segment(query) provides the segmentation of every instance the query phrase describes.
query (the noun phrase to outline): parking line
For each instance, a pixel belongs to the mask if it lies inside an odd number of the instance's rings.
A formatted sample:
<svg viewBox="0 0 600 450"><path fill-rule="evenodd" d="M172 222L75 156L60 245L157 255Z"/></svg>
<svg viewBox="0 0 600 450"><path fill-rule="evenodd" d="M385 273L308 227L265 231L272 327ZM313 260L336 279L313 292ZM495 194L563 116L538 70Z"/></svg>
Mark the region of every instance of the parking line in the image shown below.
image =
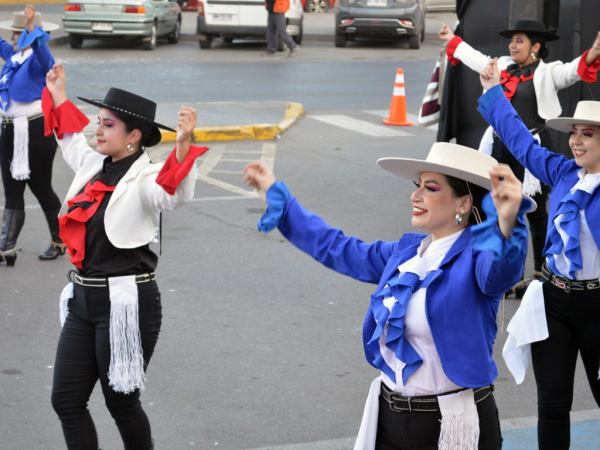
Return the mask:
<svg viewBox="0 0 600 450"><path fill-rule="evenodd" d="M343 115L309 115L308 117L352 131L358 132L373 137L400 137L413 136L413 135L395 128L384 127L383 125L378 125L368 122Z"/></svg>

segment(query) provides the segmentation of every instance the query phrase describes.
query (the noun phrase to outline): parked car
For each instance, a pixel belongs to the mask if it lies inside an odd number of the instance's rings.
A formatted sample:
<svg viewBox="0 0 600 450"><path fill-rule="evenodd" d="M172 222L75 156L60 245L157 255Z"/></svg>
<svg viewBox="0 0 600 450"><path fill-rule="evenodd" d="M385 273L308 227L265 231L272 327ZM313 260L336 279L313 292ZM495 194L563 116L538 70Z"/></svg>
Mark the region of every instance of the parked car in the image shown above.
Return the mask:
<svg viewBox="0 0 600 450"><path fill-rule="evenodd" d="M198 0L197 32L200 48L209 49L214 38L219 37L225 43L231 43L236 39L259 39L266 40L268 13L266 9L264 0ZM287 26L286 30L297 44L301 43L303 35L303 11L300 0L290 0L290 8L285 14ZM279 38L278 51L284 51L284 45Z"/></svg>
<svg viewBox="0 0 600 450"><path fill-rule="evenodd" d="M124 0L68 0L65 6L65 11L62 19L64 29L69 35L69 42L72 48L81 48L84 39L110 39L141 40L145 49L154 50L158 38L166 38L169 43L177 43L180 37L181 25L181 10L176 1Z"/></svg>
<svg viewBox="0 0 600 450"><path fill-rule="evenodd" d="M426 12L433 11L438 11L451 12L456 11L456 0L426 0Z"/></svg>
<svg viewBox="0 0 600 450"><path fill-rule="evenodd" d="M348 40L353 40L357 37L367 38L408 39L410 49L419 49L425 34L425 13L423 0L338 0L335 17L335 47L345 47Z"/></svg>
<svg viewBox="0 0 600 450"><path fill-rule="evenodd" d="M302 8L303 6L304 11L308 12L321 13L325 13L331 8L335 7L335 0L301 0Z"/></svg>

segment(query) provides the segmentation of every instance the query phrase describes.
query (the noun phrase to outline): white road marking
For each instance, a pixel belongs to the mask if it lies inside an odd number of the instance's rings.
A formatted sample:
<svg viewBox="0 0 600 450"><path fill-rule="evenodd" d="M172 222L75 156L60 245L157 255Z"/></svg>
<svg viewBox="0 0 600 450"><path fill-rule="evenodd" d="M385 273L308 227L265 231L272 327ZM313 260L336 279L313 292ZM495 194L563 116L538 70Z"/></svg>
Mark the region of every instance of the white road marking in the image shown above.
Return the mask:
<svg viewBox="0 0 600 450"><path fill-rule="evenodd" d="M384 118L388 118L389 116L389 110L364 110L364 112ZM407 118L408 120L413 122L414 126L417 126L418 122L418 116L413 114L407 114ZM426 128L426 129L438 132L438 124L437 124L427 127Z"/></svg>
<svg viewBox="0 0 600 450"><path fill-rule="evenodd" d="M308 117L352 131L358 132L373 137L399 137L414 136L411 134L396 128L387 127L370 123L365 121L342 115L309 115Z"/></svg>

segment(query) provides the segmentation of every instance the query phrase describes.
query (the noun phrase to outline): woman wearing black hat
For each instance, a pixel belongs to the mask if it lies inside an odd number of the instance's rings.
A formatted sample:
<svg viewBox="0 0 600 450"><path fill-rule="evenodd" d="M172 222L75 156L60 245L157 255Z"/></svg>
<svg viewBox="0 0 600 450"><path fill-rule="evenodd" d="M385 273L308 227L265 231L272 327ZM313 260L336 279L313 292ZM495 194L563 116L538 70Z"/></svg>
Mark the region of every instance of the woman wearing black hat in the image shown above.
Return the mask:
<svg viewBox="0 0 600 450"><path fill-rule="evenodd" d="M48 32L57 29L58 25L43 21L32 5L28 5L23 12L15 12L12 20L0 22L0 28L12 31L12 44L0 39L0 57L5 60L0 76L0 113L2 117L0 144L0 165L5 197L0 244L0 262L6 262L6 266L14 266L17 255L17 240L25 220L25 206L24 197L25 187L29 187L41 206L49 227L51 243L47 250L39 255L40 260L56 259L65 252L65 247L59 236L58 211L61 203L52 187L52 165L56 151L56 143L53 137L44 137L44 123L41 107L41 97L47 72L55 62L46 42L50 39Z"/></svg>
<svg viewBox="0 0 600 450"><path fill-rule="evenodd" d="M68 449L98 450L97 434L86 403L99 378L107 406L118 427L126 450L154 449L149 422L139 400L140 390L144 390L145 372L157 341L161 325L160 295L154 275L158 257L148 248L157 233L160 212L173 210L193 198L195 182L195 159L208 149L190 145L189 141L196 124L196 110L184 107L180 109L177 130L177 146L164 164L152 164L145 148L159 144L161 137L160 128L175 131L155 122L156 103L120 89L111 88L102 101L82 100L99 107L96 152L89 147L81 131L89 121L66 97L64 69L57 64L47 75L47 87L42 98L47 134L55 134L65 160L76 174L59 214L61 236L69 250L71 260L78 270L69 272L70 283L61 294L61 318L64 324L58 345L54 373L52 404L60 419Z"/></svg>
<svg viewBox="0 0 600 450"><path fill-rule="evenodd" d="M541 142L541 146L555 152L555 147L544 120L559 117L562 111L559 99L557 94L559 90L570 86L578 81L596 82L599 65L600 50L596 47L600 40L600 32L593 46L580 57L569 63L555 61L547 64L542 61L550 55L545 43L560 39L557 34L546 32L543 22L523 20L516 22L514 29L506 30L499 33L501 37L510 39L509 49L510 55L498 59L498 66L501 72L503 91L525 124L532 133ZM511 153L506 146L490 127L484 136L480 150L490 154L500 162L508 164L523 184L524 193L532 196L538 205L538 209L528 215L534 258L534 278L539 279L544 261L543 251L546 238L546 228L548 220L547 200L550 188L533 177ZM479 74L490 61L490 57L483 55L453 33L445 23L439 33L439 37L448 42L447 52L449 61L454 65L462 62Z"/></svg>

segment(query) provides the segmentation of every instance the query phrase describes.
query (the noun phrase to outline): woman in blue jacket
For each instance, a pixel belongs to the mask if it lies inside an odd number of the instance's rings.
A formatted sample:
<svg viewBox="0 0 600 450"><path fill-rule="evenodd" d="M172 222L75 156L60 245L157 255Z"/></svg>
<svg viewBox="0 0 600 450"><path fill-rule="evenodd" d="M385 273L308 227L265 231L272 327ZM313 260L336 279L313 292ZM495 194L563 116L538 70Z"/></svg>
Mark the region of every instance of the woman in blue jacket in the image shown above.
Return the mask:
<svg viewBox="0 0 600 450"><path fill-rule="evenodd" d="M538 438L540 450L567 450L570 446L570 411L573 399L574 376L578 352L581 356L595 401L600 406L600 256L600 158L600 102L583 101L578 103L574 117L557 118L546 121L549 127L571 134L569 144L574 156L573 161L540 147L502 93L496 61L492 61L481 74L482 86L488 90L480 99L479 109L516 158L540 180L552 187L549 204L549 221L544 252L546 259L542 273L543 283L535 282L530 285L520 308L508 327L511 334L503 352L508 366L519 384L524 378L530 349L538 392Z"/></svg>
<svg viewBox="0 0 600 450"><path fill-rule="evenodd" d="M321 218L302 207L282 182L277 182L272 172L260 163L250 163L245 170L247 183L257 188L268 208L258 227L266 233L276 227L292 243L329 268L358 280L379 285L371 298L363 330L363 341L367 361L382 372L372 384L355 448L360 450L383 449L501 449L501 439L497 410L492 393L497 370L491 354L497 330L496 313L503 293L519 279L526 255L527 233L523 215L533 204L527 199L522 201L521 184L507 166L497 166L493 158L465 147L444 143L435 143L425 161L386 157L378 161L380 167L400 177L414 181L417 186L411 197L413 208L412 224L430 234L405 233L399 241L366 243L326 224ZM476 227L476 217L483 217L485 221ZM493 185L493 196L485 196ZM501 185L498 177L506 179Z"/></svg>
<svg viewBox="0 0 600 450"><path fill-rule="evenodd" d="M13 266L16 260L17 240L25 220L24 192L27 185L39 202L49 227L51 244L47 250L38 256L43 260L52 260L65 253L65 247L59 235L58 214L61 204L51 185L53 162L57 146L53 136L44 137L44 120L41 105L42 92L45 86L47 72L52 68L54 61L46 42L51 38L47 32L59 27L54 24L41 21L41 15L29 4L22 13L15 13L12 21L0 22L0 28L12 30L12 45L0 38L0 57L5 60L0 76L0 112L2 119L0 138L0 165L5 196L5 206L0 237L0 262L6 261L7 266Z"/></svg>

